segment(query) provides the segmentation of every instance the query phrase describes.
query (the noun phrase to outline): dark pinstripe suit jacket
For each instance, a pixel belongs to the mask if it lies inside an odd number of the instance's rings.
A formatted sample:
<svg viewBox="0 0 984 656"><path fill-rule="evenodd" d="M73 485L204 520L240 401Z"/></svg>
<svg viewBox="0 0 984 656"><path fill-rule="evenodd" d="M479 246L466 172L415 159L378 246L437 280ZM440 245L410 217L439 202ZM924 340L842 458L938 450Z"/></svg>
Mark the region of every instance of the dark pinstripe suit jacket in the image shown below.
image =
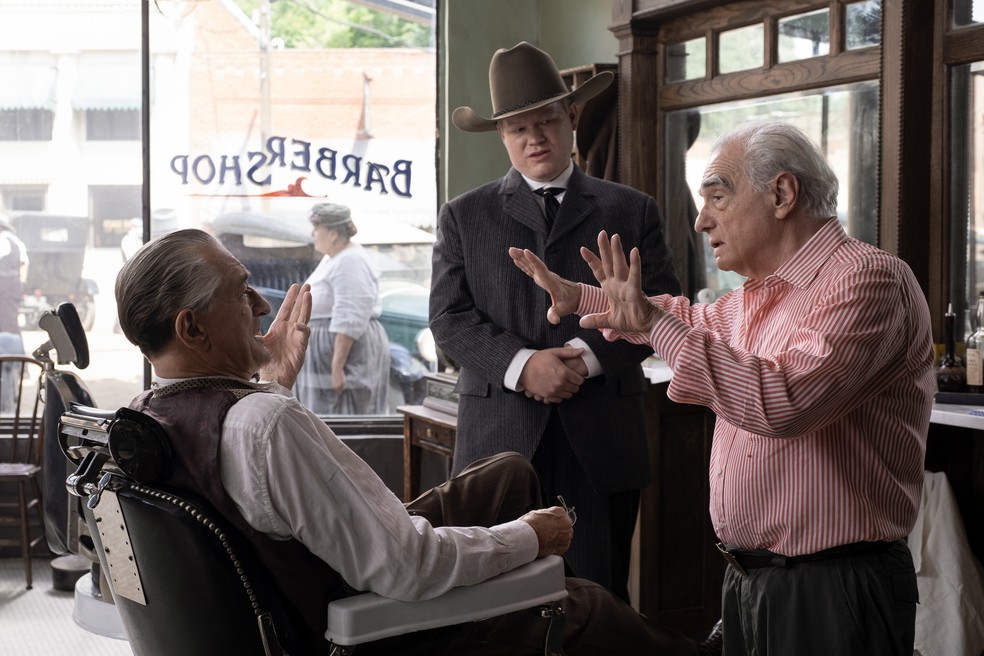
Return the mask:
<svg viewBox="0 0 984 656"><path fill-rule="evenodd" d="M453 199L441 208L433 260L430 323L437 345L461 366L457 387L459 399L454 473L476 459L509 449L532 457L547 423L551 407L506 389L502 383L508 364L521 347L537 349L560 346L576 336L588 343L601 362L606 374L586 381L575 396L558 405L559 416L575 452L598 493L642 488L651 481L644 422L645 381L639 364L652 350L623 342L608 343L598 331L580 329L577 316L567 317L556 327L545 320L550 298L513 264L507 252L510 246L531 249L557 274L570 280L598 284L578 251L582 245L595 251L599 230L620 234L626 250L639 246L643 263L643 286L648 293L679 293L657 206L653 198L626 186L590 177L576 167L550 234L535 196L515 168L502 178Z"/></svg>

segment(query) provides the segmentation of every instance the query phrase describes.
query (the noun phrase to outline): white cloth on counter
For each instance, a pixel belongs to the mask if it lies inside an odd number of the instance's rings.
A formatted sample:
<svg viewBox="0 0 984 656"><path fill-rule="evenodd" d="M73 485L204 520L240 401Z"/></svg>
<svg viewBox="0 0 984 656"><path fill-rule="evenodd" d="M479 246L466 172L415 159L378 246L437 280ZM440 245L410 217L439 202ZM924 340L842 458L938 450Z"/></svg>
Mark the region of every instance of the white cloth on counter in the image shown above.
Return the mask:
<svg viewBox="0 0 984 656"><path fill-rule="evenodd" d="M984 577L981 566L970 550L963 522L946 475L941 472L926 472L919 513L914 527L908 538L916 570L920 602L917 607L915 631L915 651L922 656L976 656L984 652Z"/></svg>

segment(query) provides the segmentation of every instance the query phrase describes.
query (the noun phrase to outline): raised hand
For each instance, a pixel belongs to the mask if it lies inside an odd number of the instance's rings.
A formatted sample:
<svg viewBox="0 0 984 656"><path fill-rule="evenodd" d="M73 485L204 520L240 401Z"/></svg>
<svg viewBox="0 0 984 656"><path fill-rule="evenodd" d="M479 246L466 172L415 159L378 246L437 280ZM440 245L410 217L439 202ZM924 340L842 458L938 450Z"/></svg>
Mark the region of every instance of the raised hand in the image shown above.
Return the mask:
<svg viewBox="0 0 984 656"><path fill-rule="evenodd" d="M565 279L550 271L542 261L531 250L509 247L509 254L515 265L531 277L536 284L549 293L552 304L547 313L548 322L557 325L562 317L575 313L580 302L581 292L577 284Z"/></svg>
<svg viewBox="0 0 984 656"><path fill-rule="evenodd" d="M637 248L632 249L627 263L619 235L613 235L609 241L606 231L601 231L598 236L599 257L583 246L580 252L592 271L609 301L609 309L605 312L584 315L580 320L581 327L601 329L608 328L627 333L633 332L650 333L661 313L648 299L641 285L641 258Z"/></svg>
<svg viewBox="0 0 984 656"><path fill-rule="evenodd" d="M287 388L291 388L303 363L310 333L309 323L312 307L312 298L309 285L293 284L288 291L275 319L263 338L264 344L271 355L271 360L260 371L261 380L273 380Z"/></svg>

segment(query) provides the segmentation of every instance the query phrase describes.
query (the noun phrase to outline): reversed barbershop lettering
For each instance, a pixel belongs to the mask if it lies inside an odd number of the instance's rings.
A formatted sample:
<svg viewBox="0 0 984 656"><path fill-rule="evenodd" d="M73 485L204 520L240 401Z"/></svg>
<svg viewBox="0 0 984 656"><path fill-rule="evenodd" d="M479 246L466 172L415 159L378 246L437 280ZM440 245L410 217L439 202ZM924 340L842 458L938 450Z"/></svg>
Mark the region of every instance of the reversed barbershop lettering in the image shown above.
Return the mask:
<svg viewBox="0 0 984 656"><path fill-rule="evenodd" d="M325 179L383 194L394 193L402 197L412 197L411 190L412 160L397 159L389 165L371 161L355 154L342 154L328 147L312 148L311 142L276 136L267 139L265 151L247 151L245 163L240 155L222 155L216 158L210 155L176 155L171 159L170 170L180 177L182 185L188 185L192 179L203 185L243 185L245 180L256 186L269 186L272 181L271 168L276 167L317 174Z"/></svg>

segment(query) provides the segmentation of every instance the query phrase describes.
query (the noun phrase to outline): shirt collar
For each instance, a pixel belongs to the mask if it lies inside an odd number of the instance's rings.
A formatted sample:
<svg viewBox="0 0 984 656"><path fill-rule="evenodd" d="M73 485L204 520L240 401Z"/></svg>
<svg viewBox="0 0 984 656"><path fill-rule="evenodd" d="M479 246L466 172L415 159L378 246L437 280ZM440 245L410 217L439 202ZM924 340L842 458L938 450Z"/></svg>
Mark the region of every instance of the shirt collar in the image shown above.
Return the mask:
<svg viewBox="0 0 984 656"><path fill-rule="evenodd" d="M573 159L567 168L552 180L545 182L535 181L522 174L521 175L531 190L535 190L546 187L558 187L566 190L573 172ZM557 197L559 202L564 194L558 194Z"/></svg>
<svg viewBox="0 0 984 656"><path fill-rule="evenodd" d="M235 378L231 378L226 376L210 376L179 378L166 378L155 375L152 378L151 387L155 389L163 388L169 385L197 378L208 379L223 379L234 380L259 390L267 390L277 383L251 381L247 381Z"/></svg>
<svg viewBox="0 0 984 656"><path fill-rule="evenodd" d="M841 245L852 238L845 232L837 217L833 217L826 222L798 251L771 276L787 281L791 285L801 288L806 288L818 274L821 268Z"/></svg>

